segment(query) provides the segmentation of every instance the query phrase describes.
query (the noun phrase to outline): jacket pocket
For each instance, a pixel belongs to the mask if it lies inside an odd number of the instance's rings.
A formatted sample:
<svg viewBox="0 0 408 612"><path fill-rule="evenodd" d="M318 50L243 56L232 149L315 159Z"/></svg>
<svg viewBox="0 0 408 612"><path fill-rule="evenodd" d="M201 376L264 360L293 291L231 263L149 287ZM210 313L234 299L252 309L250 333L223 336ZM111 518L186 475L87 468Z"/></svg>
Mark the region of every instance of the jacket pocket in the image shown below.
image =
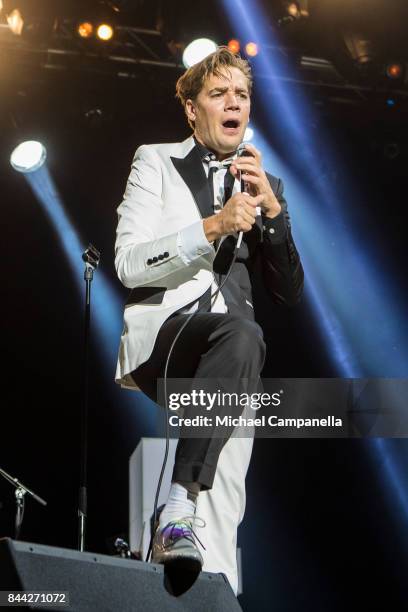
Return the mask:
<svg viewBox="0 0 408 612"><path fill-rule="evenodd" d="M149 305L150 304L161 304L163 301L164 295L168 287L137 287L132 289L130 293L126 302L126 306L137 304Z"/></svg>

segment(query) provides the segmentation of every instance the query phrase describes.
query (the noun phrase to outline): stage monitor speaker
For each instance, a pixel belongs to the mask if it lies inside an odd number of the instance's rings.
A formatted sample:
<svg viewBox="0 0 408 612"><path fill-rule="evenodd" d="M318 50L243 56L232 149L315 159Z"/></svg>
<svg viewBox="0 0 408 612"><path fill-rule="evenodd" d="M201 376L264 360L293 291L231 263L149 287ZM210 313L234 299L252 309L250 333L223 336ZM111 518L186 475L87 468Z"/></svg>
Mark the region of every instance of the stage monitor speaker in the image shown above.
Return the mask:
<svg viewBox="0 0 408 612"><path fill-rule="evenodd" d="M165 612L169 611L198 612L240 612L241 608L224 574L214 574L202 572L190 587L186 589L165 572L161 565L91 553L83 553L73 550L15 541L4 537L0 542L0 591L37 591L54 593L67 592L69 600L68 606L55 606L51 604L43 607L28 605L26 609L63 610L79 612Z"/></svg>

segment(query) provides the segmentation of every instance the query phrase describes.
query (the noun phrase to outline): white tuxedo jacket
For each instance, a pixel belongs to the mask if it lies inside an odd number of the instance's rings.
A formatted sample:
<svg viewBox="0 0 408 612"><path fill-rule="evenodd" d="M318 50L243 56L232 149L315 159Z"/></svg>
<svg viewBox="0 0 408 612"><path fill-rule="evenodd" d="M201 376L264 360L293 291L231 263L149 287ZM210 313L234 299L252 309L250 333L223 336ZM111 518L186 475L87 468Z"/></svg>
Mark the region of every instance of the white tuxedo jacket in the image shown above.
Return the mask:
<svg viewBox="0 0 408 612"><path fill-rule="evenodd" d="M212 264L215 256L215 249L209 244L206 252L197 247L194 259L187 264L180 257L177 246L178 233L182 229L213 214L209 184L192 136L181 143L143 145L136 151L123 200L118 209L118 221L115 251L115 266L119 278L124 285L132 290L126 305L115 380L124 387L138 389L129 373L150 358L158 332L165 320L174 312L200 297L211 285L213 278ZM288 245L293 266L298 262L298 255L291 239ZM269 178L276 194L279 179ZM288 248L284 245L282 252L287 259ZM277 274L272 268L272 272L277 278L283 276L280 270ZM285 209L286 216L286 202L278 198Z"/></svg>

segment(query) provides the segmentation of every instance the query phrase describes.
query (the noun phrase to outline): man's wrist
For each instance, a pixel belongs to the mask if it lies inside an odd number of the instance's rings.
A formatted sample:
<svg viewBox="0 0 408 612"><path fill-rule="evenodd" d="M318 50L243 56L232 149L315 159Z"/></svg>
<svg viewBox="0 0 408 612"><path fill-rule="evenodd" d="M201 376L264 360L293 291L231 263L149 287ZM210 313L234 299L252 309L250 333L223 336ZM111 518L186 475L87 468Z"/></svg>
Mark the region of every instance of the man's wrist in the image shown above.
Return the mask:
<svg viewBox="0 0 408 612"><path fill-rule="evenodd" d="M203 226L204 232L208 242L213 242L218 239L222 237L222 224L221 219L218 214L216 214L211 216L204 219L203 222Z"/></svg>
<svg viewBox="0 0 408 612"><path fill-rule="evenodd" d="M275 198L275 201L269 206L265 209L264 208L263 213L267 218L272 219L276 217L281 213L282 209L282 208L277 200Z"/></svg>

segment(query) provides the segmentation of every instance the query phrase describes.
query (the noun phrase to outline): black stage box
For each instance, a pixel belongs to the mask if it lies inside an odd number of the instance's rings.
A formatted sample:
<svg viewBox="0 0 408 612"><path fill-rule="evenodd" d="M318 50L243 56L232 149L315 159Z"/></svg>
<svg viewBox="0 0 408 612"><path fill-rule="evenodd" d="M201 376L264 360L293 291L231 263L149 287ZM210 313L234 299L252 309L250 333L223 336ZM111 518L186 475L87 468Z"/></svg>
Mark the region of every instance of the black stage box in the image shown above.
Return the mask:
<svg viewBox="0 0 408 612"><path fill-rule="evenodd" d="M179 611L190 612L240 612L241 608L224 574L212 574L203 571L191 585L186 584L186 574L182 572L172 576L167 574L161 565L91 553L82 553L78 551L16 541L6 538L0 540L0 591L37 591L53 593L68 592L69 604L64 606L51 604L45 606L29 604L26 609L67 610L78 612L128 612L132 611L155 612ZM184 584L179 580L183 576Z"/></svg>

